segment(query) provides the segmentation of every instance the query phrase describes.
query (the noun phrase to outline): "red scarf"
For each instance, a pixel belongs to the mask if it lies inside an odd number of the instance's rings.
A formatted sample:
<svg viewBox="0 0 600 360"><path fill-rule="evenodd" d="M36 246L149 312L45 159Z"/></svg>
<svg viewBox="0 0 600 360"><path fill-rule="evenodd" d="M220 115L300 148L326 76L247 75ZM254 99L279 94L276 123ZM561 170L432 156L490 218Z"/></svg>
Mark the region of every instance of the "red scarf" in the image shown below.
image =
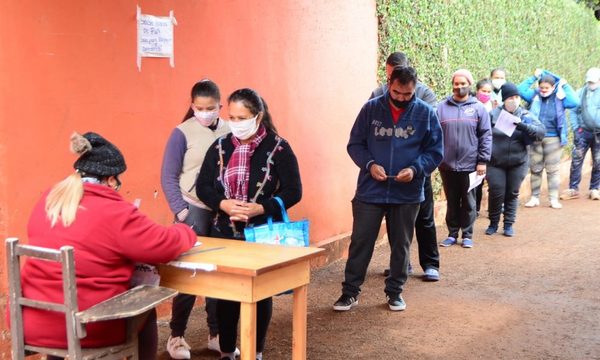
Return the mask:
<svg viewBox="0 0 600 360"><path fill-rule="evenodd" d="M261 125L258 130L253 140L247 144L241 144L240 140L233 136L231 138L235 149L226 167L223 181L225 192L226 199L232 199L248 201L248 190L250 171L250 160L255 150L261 142L267 135L265 127Z"/></svg>

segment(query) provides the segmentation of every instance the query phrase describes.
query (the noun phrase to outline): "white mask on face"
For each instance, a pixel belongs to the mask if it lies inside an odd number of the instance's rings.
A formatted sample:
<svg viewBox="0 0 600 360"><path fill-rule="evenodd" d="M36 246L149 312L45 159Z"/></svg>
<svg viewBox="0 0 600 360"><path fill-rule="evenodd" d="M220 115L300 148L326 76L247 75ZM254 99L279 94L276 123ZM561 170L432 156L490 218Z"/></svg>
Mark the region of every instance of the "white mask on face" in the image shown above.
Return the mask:
<svg viewBox="0 0 600 360"><path fill-rule="evenodd" d="M219 111L218 110L210 111L198 111L194 109L193 108L194 113L194 117L199 121L201 125L207 127L211 125L215 122L219 115Z"/></svg>
<svg viewBox="0 0 600 360"><path fill-rule="evenodd" d="M233 135L237 138L241 140L245 140L250 138L257 132L260 124L256 121L258 116L258 115L252 118L238 121L229 121L229 126Z"/></svg>
<svg viewBox="0 0 600 360"><path fill-rule="evenodd" d="M506 82L506 80L504 79L492 79L492 81L491 81L493 86L496 90L500 90L500 89Z"/></svg>
<svg viewBox="0 0 600 360"><path fill-rule="evenodd" d="M517 109L520 104L520 100L512 99L507 99L503 104L505 110L511 113L512 113Z"/></svg>
<svg viewBox="0 0 600 360"><path fill-rule="evenodd" d="M587 86L590 91L594 91L599 87L600 83L600 82L589 82L588 81Z"/></svg>

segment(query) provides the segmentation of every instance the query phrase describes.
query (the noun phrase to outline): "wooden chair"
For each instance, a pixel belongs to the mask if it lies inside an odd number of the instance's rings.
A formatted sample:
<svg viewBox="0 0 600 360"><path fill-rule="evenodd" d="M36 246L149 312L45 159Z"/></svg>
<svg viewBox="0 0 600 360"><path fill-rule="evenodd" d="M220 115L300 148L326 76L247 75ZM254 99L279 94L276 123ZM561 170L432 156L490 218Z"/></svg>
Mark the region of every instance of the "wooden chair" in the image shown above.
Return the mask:
<svg viewBox="0 0 600 360"><path fill-rule="evenodd" d="M80 360L97 359L107 360L112 359L138 359L138 326L143 323L149 312L159 304L175 296L177 291L167 288L141 285L100 303L84 311L79 311L78 307L74 257L74 249L70 246L63 246L58 250L26 245L18 245L18 238L7 238L6 243L6 248L8 271L11 330L12 344L12 360L22 360L26 356L37 353ZM30 299L23 297L21 287L20 260L22 256L57 262L62 264L64 303L54 303ZM26 306L49 311L64 312L66 321L68 349L47 348L29 345L24 343L22 308ZM127 339L123 344L101 348L81 348L80 342L86 335L85 324L90 323L115 319L127 319Z"/></svg>

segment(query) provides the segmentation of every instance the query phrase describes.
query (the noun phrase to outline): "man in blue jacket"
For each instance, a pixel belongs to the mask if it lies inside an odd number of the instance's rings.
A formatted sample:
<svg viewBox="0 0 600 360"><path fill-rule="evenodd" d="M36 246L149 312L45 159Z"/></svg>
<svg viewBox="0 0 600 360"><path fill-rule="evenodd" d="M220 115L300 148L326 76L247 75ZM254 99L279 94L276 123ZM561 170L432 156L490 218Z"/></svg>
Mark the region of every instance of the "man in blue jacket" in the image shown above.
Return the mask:
<svg viewBox="0 0 600 360"><path fill-rule="evenodd" d="M408 276L409 249L419 205L424 199L424 181L439 164L443 156L443 141L441 128L435 112L429 105L414 96L418 76L413 68L398 66L392 72L387 92L382 96L369 100L360 111L351 131L347 150L351 158L360 169L355 196L352 202L353 218L353 229L342 289L342 294L332 307L337 311L347 311L358 303L357 298L373 253L375 243L383 218L390 224L388 236L391 248L390 261L390 272L385 281L385 291L389 308L393 311L405 310L406 306L401 293Z"/></svg>

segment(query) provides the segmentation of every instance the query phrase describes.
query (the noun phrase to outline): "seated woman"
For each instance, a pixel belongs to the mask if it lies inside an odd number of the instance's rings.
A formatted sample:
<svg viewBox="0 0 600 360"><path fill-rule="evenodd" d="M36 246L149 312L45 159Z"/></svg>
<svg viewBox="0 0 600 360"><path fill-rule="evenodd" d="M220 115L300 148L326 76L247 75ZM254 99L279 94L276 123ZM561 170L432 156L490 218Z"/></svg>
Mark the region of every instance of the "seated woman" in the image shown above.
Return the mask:
<svg viewBox="0 0 600 360"><path fill-rule="evenodd" d="M527 173L528 163L528 145L536 141L541 141L544 137L546 130L544 126L537 117L520 106L521 100L517 87L511 83L505 83L502 87L502 105L491 111L490 116L492 127L492 153L490 161L487 167L487 177L489 189L488 209L490 224L485 233L491 235L497 232L501 214L503 211L504 231L504 236L514 236L513 225L515 221L518 204L519 191L521 184ZM504 112L509 112L516 127L511 136L494 127Z"/></svg>
<svg viewBox="0 0 600 360"><path fill-rule="evenodd" d="M210 236L244 241L244 228L250 224L266 224L268 216L281 220L281 209L274 196L280 197L287 209L300 201L302 193L301 183L297 160L289 144L282 138L278 136L265 102L253 89L241 89L232 93L228 98L229 116L229 126L232 133L218 139L208 150L197 181L197 194L200 200L218 212L211 228ZM240 302L217 300L217 310L221 358L225 360L234 360L237 337L237 328L240 312ZM257 302L257 359L261 360L272 312L272 297Z"/></svg>
<svg viewBox="0 0 600 360"><path fill-rule="evenodd" d="M161 226L144 215L132 204L122 198L118 191L121 185L119 177L126 169L124 158L118 148L96 133L89 132L83 135L75 134L71 137L71 150L80 156L74 163L75 171L44 194L35 206L28 223L28 237L30 245L57 249L68 244L74 248L79 308L83 310L123 292L129 288L135 262L152 263L168 262L192 247L197 239L195 233L186 224L176 224L169 227ZM25 296L41 300L63 303L62 281L60 264L32 259L27 259L22 270L22 290ZM46 347L68 347L64 314L27 308L24 311L24 336L28 344ZM93 323L86 326L87 335L81 342L82 347L102 347L124 342L126 328L123 320ZM157 359L157 336L156 313L152 312L139 334L140 359Z"/></svg>

